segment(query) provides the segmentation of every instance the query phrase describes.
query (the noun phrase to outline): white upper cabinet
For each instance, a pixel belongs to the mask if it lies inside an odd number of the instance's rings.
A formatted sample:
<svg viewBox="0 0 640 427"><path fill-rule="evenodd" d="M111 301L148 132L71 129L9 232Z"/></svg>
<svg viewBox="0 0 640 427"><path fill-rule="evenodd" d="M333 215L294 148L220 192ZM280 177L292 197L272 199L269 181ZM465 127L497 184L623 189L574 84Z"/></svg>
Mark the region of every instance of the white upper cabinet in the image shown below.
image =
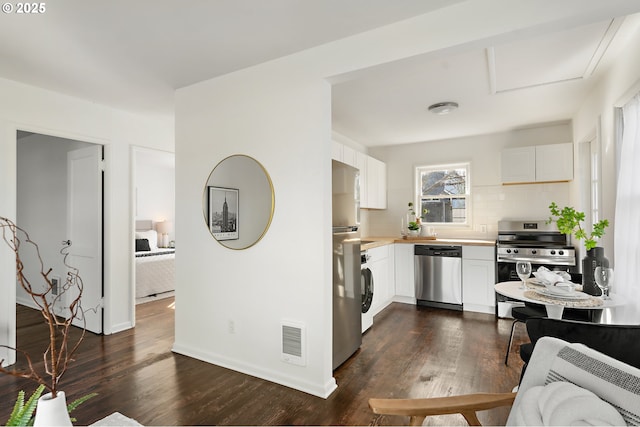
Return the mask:
<svg viewBox="0 0 640 427"><path fill-rule="evenodd" d="M515 148L503 150L501 154L502 182L506 184L511 183L526 183L541 182L568 181L573 179L573 143L566 143L564 144L557 144Z"/></svg>
<svg viewBox="0 0 640 427"><path fill-rule="evenodd" d="M503 183L516 183L535 182L535 163L536 165L535 156L536 156L535 147L522 147L503 150L501 154L502 180Z"/></svg>
<svg viewBox="0 0 640 427"><path fill-rule="evenodd" d="M367 170L368 156L365 154L360 152L356 152L356 166L360 171L359 177L360 179L359 183L360 187L360 206L363 208L368 206L368 199Z"/></svg>
<svg viewBox="0 0 640 427"><path fill-rule="evenodd" d="M340 143L335 141L332 141L332 159L338 161L343 162L343 144Z"/></svg>
<svg viewBox="0 0 640 427"><path fill-rule="evenodd" d="M356 167L357 167L356 154L356 150L348 146L344 145L343 148L343 158L342 162L351 166Z"/></svg>
<svg viewBox="0 0 640 427"><path fill-rule="evenodd" d="M559 181L568 181L573 179L573 143L567 143L565 144L560 144L536 146L536 181L540 182Z"/></svg>
<svg viewBox="0 0 640 427"><path fill-rule="evenodd" d="M371 157L368 157L367 162L367 170L366 174L367 178L367 205L365 206L361 204L362 207L377 209L387 209L387 196L386 173L386 163Z"/></svg>
<svg viewBox="0 0 640 427"><path fill-rule="evenodd" d="M339 161L357 168L360 170L360 208L381 209L387 209L387 182L386 163L371 157L348 146L332 140L332 159Z"/></svg>
<svg viewBox="0 0 640 427"><path fill-rule="evenodd" d="M333 159L354 167L358 167L357 164L357 156L358 152L354 149L348 146L333 140L332 141L332 159Z"/></svg>

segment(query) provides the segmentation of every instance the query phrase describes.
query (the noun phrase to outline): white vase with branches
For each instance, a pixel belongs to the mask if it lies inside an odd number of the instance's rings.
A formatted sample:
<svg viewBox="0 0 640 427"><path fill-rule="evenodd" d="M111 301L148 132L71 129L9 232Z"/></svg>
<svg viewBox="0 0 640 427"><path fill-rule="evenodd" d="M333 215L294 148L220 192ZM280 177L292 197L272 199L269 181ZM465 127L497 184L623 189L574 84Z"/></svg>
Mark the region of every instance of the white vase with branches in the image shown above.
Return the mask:
<svg viewBox="0 0 640 427"><path fill-rule="evenodd" d="M61 378L66 371L85 335L85 327L80 328L80 334L71 333L72 325L76 320L84 323L84 314L81 303L83 284L77 269L67 263L69 246L64 246L60 252L67 270L66 279L60 288L51 279L52 268L45 268L38 245L29 237L28 233L7 218L0 216L0 228L4 242L15 255L16 263L16 275L18 283L29 296L42 315L48 329L49 343L40 360L35 360L25 352L7 345L1 346L14 351L23 357L26 365L24 369L10 369L3 367L4 360L0 360L0 373L28 379L46 388L50 392L39 398L35 416L34 425L71 425L65 394L59 388ZM21 255L27 251L34 254L37 265L27 269ZM70 405L75 408L80 400L83 402L96 394L92 393L77 400ZM68 297L71 301L64 301Z"/></svg>

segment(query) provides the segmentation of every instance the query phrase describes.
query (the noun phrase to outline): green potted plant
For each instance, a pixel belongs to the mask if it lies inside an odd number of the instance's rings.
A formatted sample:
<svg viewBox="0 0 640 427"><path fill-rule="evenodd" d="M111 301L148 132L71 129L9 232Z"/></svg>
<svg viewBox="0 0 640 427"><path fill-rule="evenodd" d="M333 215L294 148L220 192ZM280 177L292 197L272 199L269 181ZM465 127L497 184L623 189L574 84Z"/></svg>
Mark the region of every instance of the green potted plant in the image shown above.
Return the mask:
<svg viewBox="0 0 640 427"><path fill-rule="evenodd" d="M57 425L72 425L68 412L96 394L94 393L82 397L67 405L64 391L59 390L60 379L74 359L75 354L84 337L85 328L81 328L80 334L76 334L71 331L74 320L84 320L84 314L81 303L83 284L77 269L67 264L68 250L69 246L64 246L60 252L63 256L63 263L67 270L66 281L60 286L54 284L51 277L52 269L44 266L39 247L29 236L27 232L8 219L0 216L0 233L7 246L14 252L16 261L16 274L18 283L30 297L44 319L49 335L49 346L39 358L43 362L37 363L25 352L10 346L1 345L22 355L26 361L24 369L9 369L2 366L4 360L0 360L0 373L32 380L39 385L29 401L24 405L24 392L18 394L18 398L9 422ZM28 251L37 265L35 269L27 269L24 263L28 259L22 256L23 251ZM31 419L33 412L33 400L37 401L35 419ZM66 302L63 298L68 291L72 295ZM56 312L56 306L64 306L61 313ZM45 389L50 392L40 397Z"/></svg>
<svg viewBox="0 0 640 427"><path fill-rule="evenodd" d="M409 235L413 237L414 237L418 236L420 229L421 225L416 221L410 221L408 224Z"/></svg>
<svg viewBox="0 0 640 427"><path fill-rule="evenodd" d="M609 267L609 263L604 254L604 248L597 246L597 240L601 238L605 233L605 228L609 226L609 221L605 219L599 221L593 225L593 229L591 233L587 233L584 227L585 214L571 207L565 207L561 209L553 201L549 207L551 215L546 223L551 223L555 222L559 231L564 234L568 235L572 235L578 240L584 240L585 248L588 252L582 261L583 283L583 291L592 295L600 295L601 292L595 283L594 275L594 271L597 266Z"/></svg>
<svg viewBox="0 0 640 427"><path fill-rule="evenodd" d="M420 221L420 217L416 215L413 202L408 202L407 219L407 225L408 233L410 237L415 237L419 235L420 230L421 226Z"/></svg>
<svg viewBox="0 0 640 427"><path fill-rule="evenodd" d="M22 389L18 394L18 397L8 420L6 426L34 426L34 413L36 410L37 403L45 389L44 385L40 384L25 403L25 393ZM69 414L81 404L87 400L97 395L97 393L91 393L80 398L67 405L67 411ZM72 417L69 419L73 422L78 421Z"/></svg>

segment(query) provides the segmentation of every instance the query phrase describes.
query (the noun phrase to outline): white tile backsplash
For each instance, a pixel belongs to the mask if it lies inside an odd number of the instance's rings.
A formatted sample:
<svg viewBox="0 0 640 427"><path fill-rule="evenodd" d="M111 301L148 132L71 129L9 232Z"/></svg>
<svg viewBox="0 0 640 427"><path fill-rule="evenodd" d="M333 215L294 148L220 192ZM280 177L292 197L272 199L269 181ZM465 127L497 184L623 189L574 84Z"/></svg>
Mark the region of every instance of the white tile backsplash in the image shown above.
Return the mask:
<svg viewBox="0 0 640 427"><path fill-rule="evenodd" d="M495 239L498 231L497 226L500 219L546 219L550 216L548 206L554 201L561 206L569 205L569 183L546 184L478 186L472 188L472 223L465 227L447 226L435 227L439 237L460 238ZM395 216L393 208L385 210L369 210L363 217L362 236L399 236L401 211L397 211ZM481 232L482 225L486 225L486 233Z"/></svg>

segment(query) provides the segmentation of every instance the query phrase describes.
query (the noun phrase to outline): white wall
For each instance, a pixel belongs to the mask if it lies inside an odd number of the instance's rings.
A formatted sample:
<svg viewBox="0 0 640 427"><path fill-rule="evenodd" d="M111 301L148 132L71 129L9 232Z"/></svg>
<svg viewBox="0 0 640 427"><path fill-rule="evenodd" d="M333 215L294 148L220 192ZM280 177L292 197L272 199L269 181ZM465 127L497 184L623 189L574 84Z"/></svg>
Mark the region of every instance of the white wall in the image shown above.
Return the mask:
<svg viewBox="0 0 640 427"><path fill-rule="evenodd" d="M130 176L130 145L153 147L168 151L174 151L173 117L142 115L116 110L87 101L0 78L0 184L0 215L16 220L16 134L18 129L105 145L105 158L107 163L105 179L105 333L113 333L131 326L133 319L133 286L130 280L133 243L131 191ZM0 292L3 296L0 302L0 343L15 345L15 266L13 254L4 246L0 244ZM6 357L9 362L13 361L13 355L0 348L0 358Z"/></svg>
<svg viewBox="0 0 640 427"><path fill-rule="evenodd" d="M175 351L298 388L317 395L327 395L335 386L330 374L331 347L330 320L327 308L331 306L330 272L331 264L325 252L331 224L329 175L330 104L330 86L320 79L311 81L284 70L286 75L267 69L237 73L178 91L176 114L177 227L185 248L198 248L194 256L176 257L176 330ZM257 245L242 251L228 250L214 241L202 219L202 189L212 168L223 158L236 153L249 155L260 162L271 176L275 190L275 216L268 232ZM285 318L305 323L309 339L307 368L280 362L280 323ZM235 334L227 333L230 320L235 324Z"/></svg>
<svg viewBox="0 0 640 427"><path fill-rule="evenodd" d="M501 184L501 151L506 148L572 142L571 126L567 123L525 129L516 131L446 140L384 147L374 147L369 150L371 155L387 163L388 209L380 211L374 210L369 211L369 232L373 235L399 236L401 219L406 216L407 202L415 200L415 167L464 162L471 162L470 178L472 194L471 223L468 227L454 226L435 227L439 237L457 237L495 239L497 235L497 222L502 219L545 219L549 217L549 205L553 200L562 206L569 202L569 183L511 185L505 186ZM486 226L486 233L481 231L481 224Z"/></svg>
<svg viewBox="0 0 640 427"><path fill-rule="evenodd" d="M532 25L547 23L558 26L564 16L574 15L581 2L569 1L558 7L540 7L538 2L526 4L495 0L465 3L464 13L457 5L405 21L178 90L176 96L176 214L181 246L192 249L197 256L176 256L176 351L322 396L328 395L334 388L331 367L331 317L330 172L331 120L330 89L324 78L411 56L505 35ZM259 160L271 175L275 189L276 209L271 228L260 243L244 251L227 250L214 242L202 221L202 184L215 164L235 153L247 154ZM307 325L308 353L307 366L301 367L280 362L280 321L286 318L300 321ZM230 320L235 323L235 334L227 332Z"/></svg>
<svg viewBox="0 0 640 427"><path fill-rule="evenodd" d="M615 63L582 104L581 108L575 115L573 119L573 130L576 144L587 139L589 135L595 131L599 122L601 127L602 185L602 217L609 220L610 226L605 230L606 234L598 245L605 248L605 255L613 265L615 261L614 247L616 187L616 135L614 115L615 107L620 107L632 96L640 91L640 33L635 31L629 32L624 25L620 31L624 32L626 45L619 46ZM575 185L571 190L572 199L574 204L584 210L588 208L580 205L579 188ZM625 18L628 24L640 21L640 14ZM578 147L574 146L574 153Z"/></svg>

